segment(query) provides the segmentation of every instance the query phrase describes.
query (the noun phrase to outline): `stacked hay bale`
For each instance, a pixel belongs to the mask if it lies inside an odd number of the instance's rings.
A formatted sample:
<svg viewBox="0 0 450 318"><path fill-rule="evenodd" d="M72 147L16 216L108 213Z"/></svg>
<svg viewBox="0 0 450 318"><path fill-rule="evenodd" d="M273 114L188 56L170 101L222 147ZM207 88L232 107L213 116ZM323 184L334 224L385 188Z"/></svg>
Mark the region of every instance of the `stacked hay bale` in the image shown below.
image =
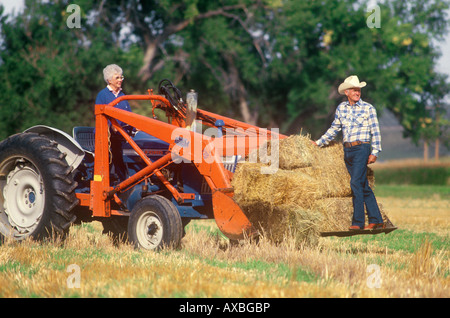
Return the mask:
<svg viewBox="0 0 450 318"><path fill-rule="evenodd" d="M312 144L310 137L299 135L294 135L279 141L279 168L273 173L263 174L261 168L266 167L265 158L260 156L260 151L251 154L246 162L239 163L235 172L232 182L234 189L234 198L252 223L256 227L267 236L278 243L288 237L293 237L298 245L304 242L312 244L316 243L321 232L345 231L350 227L353 212L352 195L350 184L350 178L343 159L344 155L342 145L337 143L333 143L326 147L320 148ZM374 183L373 171L369 168L368 172L369 184L373 189ZM267 153L272 155L270 142L261 146L268 149Z"/></svg>

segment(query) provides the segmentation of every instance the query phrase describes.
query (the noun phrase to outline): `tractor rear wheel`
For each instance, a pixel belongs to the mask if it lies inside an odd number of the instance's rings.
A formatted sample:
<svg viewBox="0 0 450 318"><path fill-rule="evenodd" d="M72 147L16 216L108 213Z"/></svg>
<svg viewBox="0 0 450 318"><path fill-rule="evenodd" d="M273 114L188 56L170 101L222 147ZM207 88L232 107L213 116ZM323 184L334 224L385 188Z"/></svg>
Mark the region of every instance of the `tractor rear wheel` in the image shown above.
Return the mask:
<svg viewBox="0 0 450 318"><path fill-rule="evenodd" d="M72 168L67 164L64 154L57 148L57 143L44 136L33 133L21 133L10 137L0 143L0 238L9 237L18 241L31 237L35 239L42 239L56 234L64 237L68 232L71 223L75 221L75 216L70 211L79 203L74 191L77 185L73 178Z"/></svg>
<svg viewBox="0 0 450 318"><path fill-rule="evenodd" d="M177 248L180 244L183 233L183 228L180 215L177 209L173 203L164 197L158 195L154 195L143 198L136 204L131 212L128 225L128 237L130 242L134 244L136 248L141 248L149 250L159 250L164 247L172 247Z"/></svg>

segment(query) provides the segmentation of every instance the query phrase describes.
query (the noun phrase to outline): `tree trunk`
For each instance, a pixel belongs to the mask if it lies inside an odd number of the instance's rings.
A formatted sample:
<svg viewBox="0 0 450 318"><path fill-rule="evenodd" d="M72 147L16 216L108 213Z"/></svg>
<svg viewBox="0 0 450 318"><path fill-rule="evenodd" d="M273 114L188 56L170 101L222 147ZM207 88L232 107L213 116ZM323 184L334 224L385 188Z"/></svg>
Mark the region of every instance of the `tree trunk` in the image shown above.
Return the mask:
<svg viewBox="0 0 450 318"><path fill-rule="evenodd" d="M157 54L157 47L161 44L171 35L181 31L187 27L192 21L188 19L167 25L163 33L157 37L153 36L151 30L145 21L145 18L140 17L136 10L132 10L132 13L129 14L128 21L134 24L134 26L144 34L143 39L146 47L142 66L139 72L139 76L145 81L149 79L153 73L152 68L152 63ZM194 21L205 19L216 16L222 16L235 19L240 22L241 26L248 32L249 32L239 17L230 13L230 11L239 9L240 10L247 8L243 5L232 5L230 6L225 6L197 15L194 19Z"/></svg>
<svg viewBox="0 0 450 318"><path fill-rule="evenodd" d="M434 157L435 161L439 161L439 147L440 145L438 137L435 141L435 152Z"/></svg>
<svg viewBox="0 0 450 318"><path fill-rule="evenodd" d="M243 117L244 121L245 122L252 125L256 125L258 116L257 112L253 112L253 114L251 113L246 99L245 96L241 95L239 98L239 105L240 111Z"/></svg>
<svg viewBox="0 0 450 318"><path fill-rule="evenodd" d="M142 78L143 81L147 81L151 76L151 68L152 62L156 55L157 51L157 41L153 41L153 42L147 44L146 47L144 56L143 60L143 64L139 71L138 75Z"/></svg>
<svg viewBox="0 0 450 318"><path fill-rule="evenodd" d="M424 161L427 162L428 160L428 142L426 139L424 142Z"/></svg>

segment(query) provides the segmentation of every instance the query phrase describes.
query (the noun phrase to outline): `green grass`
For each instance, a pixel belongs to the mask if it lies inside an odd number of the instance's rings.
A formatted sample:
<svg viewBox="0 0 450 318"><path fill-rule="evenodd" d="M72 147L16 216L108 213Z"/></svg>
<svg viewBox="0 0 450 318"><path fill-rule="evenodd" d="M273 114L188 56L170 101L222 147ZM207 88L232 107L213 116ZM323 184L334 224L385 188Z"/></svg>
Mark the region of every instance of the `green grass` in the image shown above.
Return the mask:
<svg viewBox="0 0 450 318"><path fill-rule="evenodd" d="M389 267L397 271L407 270L407 263L390 260L384 255L388 253L400 253L404 255L410 255L419 253L427 243L431 244L432 250L432 255L442 255L436 257L441 258L441 262L445 263L448 259L447 253L450 249L450 240L448 235L444 236L435 233L421 232L420 233L407 230L398 229L386 235L382 234L374 235L364 235L345 238L340 238L341 242L345 245L348 251L358 257L359 252L363 254L369 251L377 251L375 255L371 256L371 260L377 264ZM449 268L444 265L440 271L442 277L447 278L450 274ZM332 238L337 240L339 238Z"/></svg>
<svg viewBox="0 0 450 318"><path fill-rule="evenodd" d="M442 166L431 166L427 167L417 166L408 166L410 167L391 168L377 169L375 172L376 182L379 184L397 184L420 185L435 185L448 186L450 181L450 167Z"/></svg>
<svg viewBox="0 0 450 318"><path fill-rule="evenodd" d="M292 279L299 282L307 282L311 283L316 281L317 279L316 275L300 267L293 268L284 263L280 263L276 264L259 260L250 260L246 262L237 262L230 265L233 267L238 268L246 270L254 270L264 275L264 278L268 280L275 280L281 278L288 279Z"/></svg>
<svg viewBox="0 0 450 318"><path fill-rule="evenodd" d="M39 270L40 269L35 266L28 264L22 264L18 262L14 261L8 263L0 265L0 273L3 272L11 272L20 273L24 275L28 278L31 278L35 273L39 271Z"/></svg>
<svg viewBox="0 0 450 318"><path fill-rule="evenodd" d="M323 245L318 249L309 247L299 250L292 250L284 246L272 246L264 240L258 244L242 244L238 246L226 246L223 236L212 220L190 222L182 249L168 249L157 253L135 250L129 246L114 247L101 233L101 228L93 223L75 227L65 244L46 242L41 243L30 241L15 243L8 242L0 247L0 297L116 297L118 291L125 291L124 297L257 297L261 295L280 297L413 297L445 297L448 293L450 237L446 230L435 232L428 225L422 233L414 227L402 226L389 234L363 235L344 238L334 237L323 238ZM393 200L407 203L409 198L425 203L438 197L449 198L449 189L445 186L376 185L375 190L377 196L401 198ZM383 275L383 288L373 290L368 294L364 284L366 276L355 271L369 264L379 264ZM69 289L65 287L68 276L67 268L69 264L79 264L81 271L81 289ZM422 260L425 255L424 263L430 270L423 274L414 260ZM435 221L431 211L422 221L429 224ZM396 213L400 220L409 216L402 211ZM430 254L423 254L429 245Z"/></svg>
<svg viewBox="0 0 450 318"><path fill-rule="evenodd" d="M374 191L376 196L385 197L408 198L425 199L429 199L434 196L438 196L442 199L450 199L450 186L438 185L394 185L378 184L376 179L376 185Z"/></svg>
<svg viewBox="0 0 450 318"><path fill-rule="evenodd" d="M244 262L240 261L235 262L231 262L223 260L206 258L200 258L196 255L188 253L187 254L190 258L199 260L211 266L223 269L232 268L256 272L263 279L267 281L292 280L299 282L303 282L312 283L317 281L318 277L313 273L299 266L290 266L282 262L278 263L268 262L251 258Z"/></svg>
<svg viewBox="0 0 450 318"><path fill-rule="evenodd" d="M368 246L376 245L376 246L396 251L402 251L410 253L414 253L417 252L426 240L431 244L434 250L450 250L450 243L449 236L441 236L434 233L421 232L419 233L408 230L398 229L388 234L368 235L363 235L344 238L339 239L350 243L355 242L363 243Z"/></svg>

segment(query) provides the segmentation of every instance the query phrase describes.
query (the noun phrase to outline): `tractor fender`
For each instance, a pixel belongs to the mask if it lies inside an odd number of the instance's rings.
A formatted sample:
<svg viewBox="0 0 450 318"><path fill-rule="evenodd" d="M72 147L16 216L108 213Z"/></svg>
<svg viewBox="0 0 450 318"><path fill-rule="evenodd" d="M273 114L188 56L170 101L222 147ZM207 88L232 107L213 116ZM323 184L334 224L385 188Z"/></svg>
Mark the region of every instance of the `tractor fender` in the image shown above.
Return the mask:
<svg viewBox="0 0 450 318"><path fill-rule="evenodd" d="M32 132L44 135L57 143L57 147L61 152L66 154L65 159L68 165L72 167L74 171L83 160L85 153L79 144L69 135L63 131L52 127L41 125L36 125L24 131L24 133L28 132Z"/></svg>

